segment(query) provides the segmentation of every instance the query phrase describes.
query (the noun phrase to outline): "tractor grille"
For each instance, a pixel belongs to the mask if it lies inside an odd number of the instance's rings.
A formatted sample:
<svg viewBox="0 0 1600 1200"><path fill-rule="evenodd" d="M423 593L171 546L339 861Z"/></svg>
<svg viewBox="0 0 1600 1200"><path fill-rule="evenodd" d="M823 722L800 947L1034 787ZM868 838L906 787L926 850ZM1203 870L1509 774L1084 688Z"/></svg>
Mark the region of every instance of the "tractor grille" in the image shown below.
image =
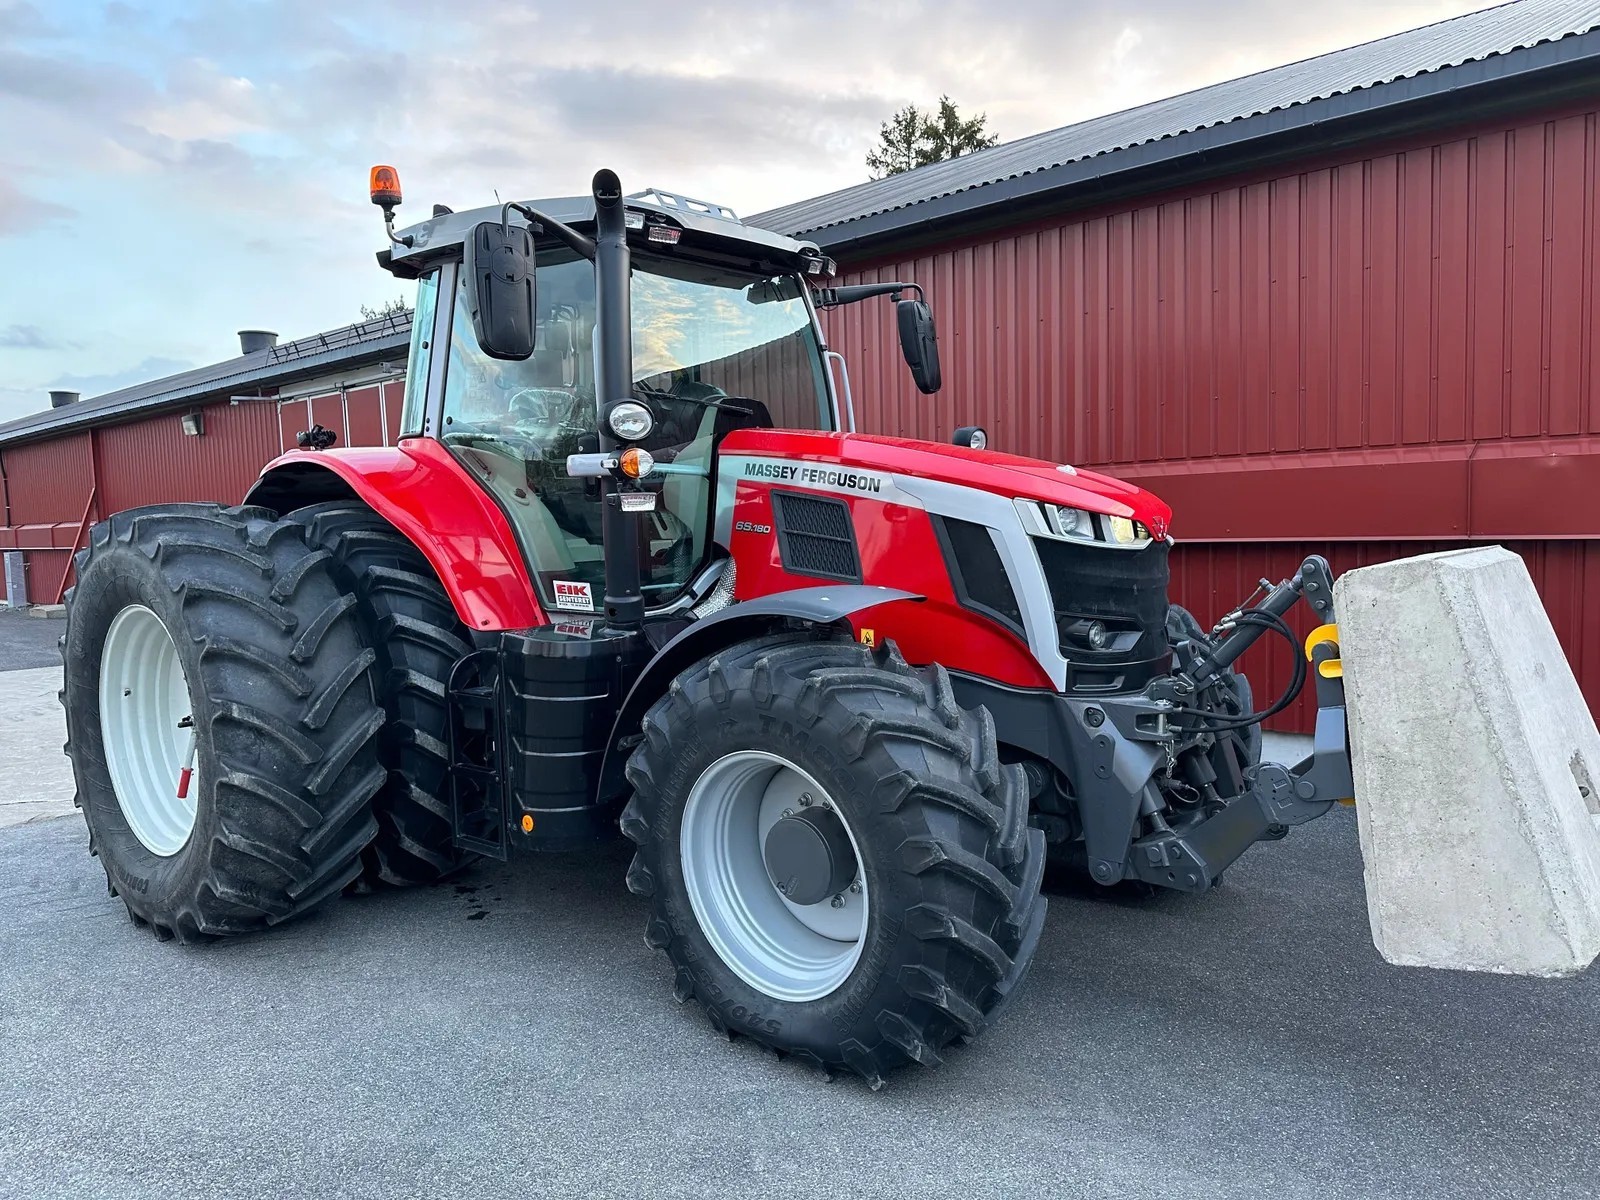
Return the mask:
<svg viewBox="0 0 1600 1200"><path fill-rule="evenodd" d="M861 582L861 571L858 549L848 507L844 501L775 490L771 493L782 566L790 573L849 582Z"/></svg>
<svg viewBox="0 0 1600 1200"><path fill-rule="evenodd" d="M1156 540L1140 550L1120 549L1062 539L1037 537L1033 539L1052 599L1061 653L1070 665L1069 691L1111 691L1136 689L1166 668L1170 655L1165 632L1169 582L1168 543ZM1088 644L1082 632L1085 622L1100 621L1113 639L1110 648L1095 650Z"/></svg>

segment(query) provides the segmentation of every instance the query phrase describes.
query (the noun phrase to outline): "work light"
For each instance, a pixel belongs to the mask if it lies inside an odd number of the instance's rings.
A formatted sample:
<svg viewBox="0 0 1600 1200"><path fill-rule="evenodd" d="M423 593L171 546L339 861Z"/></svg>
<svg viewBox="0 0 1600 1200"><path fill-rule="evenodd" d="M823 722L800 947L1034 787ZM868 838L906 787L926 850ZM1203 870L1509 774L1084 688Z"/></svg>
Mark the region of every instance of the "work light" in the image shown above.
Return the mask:
<svg viewBox="0 0 1600 1200"><path fill-rule="evenodd" d="M632 401L622 401L611 406L607 415L607 420L612 433L621 440L636 441L647 437L653 429L654 420L650 411L645 405Z"/></svg>

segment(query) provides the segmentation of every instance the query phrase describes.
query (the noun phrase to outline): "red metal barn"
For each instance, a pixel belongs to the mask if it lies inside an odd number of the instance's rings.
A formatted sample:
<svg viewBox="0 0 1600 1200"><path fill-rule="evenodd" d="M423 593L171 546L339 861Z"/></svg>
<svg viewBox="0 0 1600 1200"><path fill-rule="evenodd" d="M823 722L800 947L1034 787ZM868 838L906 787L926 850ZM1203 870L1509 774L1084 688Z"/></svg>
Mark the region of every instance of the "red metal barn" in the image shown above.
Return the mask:
<svg viewBox="0 0 1600 1200"><path fill-rule="evenodd" d="M241 333L241 357L82 402L69 393L54 393L58 407L0 426L0 491L5 519L0 524L0 551L23 551L28 601L51 604L68 583L72 547L82 545L87 525L123 508L166 501L238 499L266 462L294 444L295 435L315 422L337 431L341 445L390 445L397 437L410 314L398 314L278 346L274 334Z"/></svg>
<svg viewBox="0 0 1600 1200"><path fill-rule="evenodd" d="M1559 25L1577 6L1512 4L844 191L757 217L755 222L817 241L840 261L846 283L912 280L926 287L939 319L946 387L936 399L917 395L899 361L893 323L874 305L849 306L830 316L829 339L849 360L862 428L941 440L965 423L985 426L993 447L1097 468L1149 487L1175 507L1174 597L1209 621L1245 596L1262 576L1283 577L1310 551L1325 553L1336 569L1480 541L1503 542L1525 557L1592 706L1600 711L1600 200L1600 34ZM1287 678L1288 652L1276 644L1257 698L1278 694Z"/></svg>

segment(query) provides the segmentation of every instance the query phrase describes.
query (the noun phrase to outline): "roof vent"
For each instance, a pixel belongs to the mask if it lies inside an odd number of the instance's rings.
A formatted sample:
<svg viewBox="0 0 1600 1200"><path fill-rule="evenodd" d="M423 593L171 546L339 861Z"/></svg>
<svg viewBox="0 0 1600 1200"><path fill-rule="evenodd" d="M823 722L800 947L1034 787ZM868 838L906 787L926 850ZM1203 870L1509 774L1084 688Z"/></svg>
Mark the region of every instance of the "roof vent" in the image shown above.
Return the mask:
<svg viewBox="0 0 1600 1200"><path fill-rule="evenodd" d="M238 334L240 341L241 353L246 355L275 348L278 341L278 336L276 332L261 330L241 330Z"/></svg>
<svg viewBox="0 0 1600 1200"><path fill-rule="evenodd" d="M69 390L51 390L49 394L52 408L61 408L77 402L80 397L80 392Z"/></svg>

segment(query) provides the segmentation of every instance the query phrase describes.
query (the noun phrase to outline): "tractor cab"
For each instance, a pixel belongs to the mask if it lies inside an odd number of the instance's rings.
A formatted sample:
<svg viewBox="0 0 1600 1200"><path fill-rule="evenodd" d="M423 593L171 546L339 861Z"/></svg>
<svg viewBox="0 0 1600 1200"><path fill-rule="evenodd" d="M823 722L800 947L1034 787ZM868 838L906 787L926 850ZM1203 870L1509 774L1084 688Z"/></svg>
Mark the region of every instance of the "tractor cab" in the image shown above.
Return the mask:
<svg viewBox="0 0 1600 1200"><path fill-rule="evenodd" d="M417 279L417 296L402 430L436 439L493 498L513 527L545 611L594 611L605 586L605 486L595 475L570 475L567 461L623 442L649 456L653 508L640 516L635 559L640 597L646 611L666 610L694 598L713 559L714 449L728 433L742 428L838 429L843 419L826 369L825 348L807 280L830 265L815 247L745 227L725 208L654 190L625 198L625 226L631 269L627 290L630 366L619 387L602 388L595 264L584 256L595 226L595 202L588 197L455 213L445 211L397 235L380 260L395 275ZM469 266L478 235L525 252L529 344L510 347L485 343L482 314L496 303L493 280ZM622 400L632 404L604 429L602 411Z"/></svg>

